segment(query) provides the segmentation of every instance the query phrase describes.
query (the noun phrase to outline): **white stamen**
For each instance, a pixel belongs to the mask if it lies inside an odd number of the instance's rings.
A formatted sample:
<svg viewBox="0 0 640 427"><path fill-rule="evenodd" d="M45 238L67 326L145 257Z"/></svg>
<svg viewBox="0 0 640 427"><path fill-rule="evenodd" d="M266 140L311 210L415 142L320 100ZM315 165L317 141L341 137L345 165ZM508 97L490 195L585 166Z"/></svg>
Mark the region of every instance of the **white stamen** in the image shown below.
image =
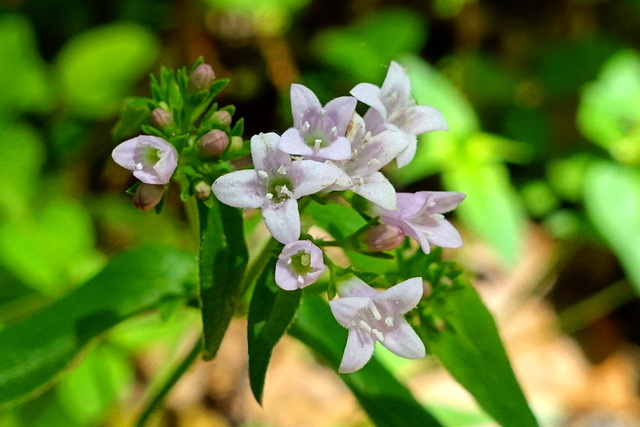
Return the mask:
<svg viewBox="0 0 640 427"><path fill-rule="evenodd" d="M288 264L286 265L290 265L292 262L292 258L288 258L286 263Z"/></svg>
<svg viewBox="0 0 640 427"><path fill-rule="evenodd" d="M137 163L135 166L136 169L138 170L142 170L143 168L143 167L142 163Z"/></svg>
<svg viewBox="0 0 640 427"><path fill-rule="evenodd" d="M261 177L263 179L268 179L269 176L267 172L263 170L258 170L258 172L257 172L260 178Z"/></svg>
<svg viewBox="0 0 640 427"><path fill-rule="evenodd" d="M374 328L374 329L371 330L371 333L373 333L378 341L383 342L384 342L384 335L378 330Z"/></svg>
<svg viewBox="0 0 640 427"><path fill-rule="evenodd" d="M337 136L338 130L336 126L335 126L330 129L331 133L335 136Z"/></svg>
<svg viewBox="0 0 640 427"><path fill-rule="evenodd" d="M434 201L430 201L427 203L427 207L432 207L436 206L436 202Z"/></svg>
<svg viewBox="0 0 640 427"><path fill-rule="evenodd" d="M421 230L428 236L433 236L434 234L434 233L428 230L423 230L425 229Z"/></svg>
<svg viewBox="0 0 640 427"><path fill-rule="evenodd" d="M283 186L276 186L276 191L277 189L278 193L286 195L291 198L295 197L294 196L292 192L288 189L286 185L281 185Z"/></svg>
<svg viewBox="0 0 640 427"><path fill-rule="evenodd" d="M367 165L370 166L379 164L380 162L379 160L374 158L369 161Z"/></svg>
<svg viewBox="0 0 640 427"><path fill-rule="evenodd" d="M436 220L440 220L444 218L444 216L443 215L438 213L433 213L435 214L431 214L430 217Z"/></svg>
<svg viewBox="0 0 640 427"><path fill-rule="evenodd" d="M360 320L358 325L359 327L367 332L371 332L372 330L372 329L364 320Z"/></svg>
<svg viewBox="0 0 640 427"><path fill-rule="evenodd" d="M299 284L303 284L304 283L304 279L303 276L299 275L298 274L297 280Z"/></svg>
<svg viewBox="0 0 640 427"><path fill-rule="evenodd" d="M266 192L265 197L269 200L273 199L274 195L271 193L267 193Z"/></svg>
<svg viewBox="0 0 640 427"><path fill-rule="evenodd" d="M369 306L375 320L378 321L382 319L382 317L380 313L374 303L371 303Z"/></svg>
<svg viewBox="0 0 640 427"><path fill-rule="evenodd" d="M281 166L277 169L277 173L278 173L282 175L286 175L287 174L287 170L285 166L283 165L279 165Z"/></svg>
<svg viewBox="0 0 640 427"><path fill-rule="evenodd" d="M392 327L394 323L393 321L393 317L389 316L387 317L385 317L385 324L390 327Z"/></svg>
<svg viewBox="0 0 640 427"><path fill-rule="evenodd" d="M302 125L304 131L308 131L310 128L310 123L307 121L305 121L303 125L303 127Z"/></svg>

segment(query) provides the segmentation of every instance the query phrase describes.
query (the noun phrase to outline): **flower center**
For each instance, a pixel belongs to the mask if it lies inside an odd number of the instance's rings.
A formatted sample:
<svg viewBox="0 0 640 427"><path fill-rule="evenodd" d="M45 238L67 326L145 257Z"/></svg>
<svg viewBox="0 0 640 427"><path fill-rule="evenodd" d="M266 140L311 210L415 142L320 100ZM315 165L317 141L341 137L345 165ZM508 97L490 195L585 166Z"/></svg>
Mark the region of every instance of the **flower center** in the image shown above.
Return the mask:
<svg viewBox="0 0 640 427"><path fill-rule="evenodd" d="M294 273L299 276L303 276L310 273L314 272L315 270L311 265L311 254L303 250L301 250L296 253L292 255L288 261L289 266Z"/></svg>
<svg viewBox="0 0 640 427"><path fill-rule="evenodd" d="M287 200L294 197L293 190L293 185L290 179L283 175L277 175L275 176L271 175L267 176L266 191L266 197L273 201L275 203L279 203Z"/></svg>

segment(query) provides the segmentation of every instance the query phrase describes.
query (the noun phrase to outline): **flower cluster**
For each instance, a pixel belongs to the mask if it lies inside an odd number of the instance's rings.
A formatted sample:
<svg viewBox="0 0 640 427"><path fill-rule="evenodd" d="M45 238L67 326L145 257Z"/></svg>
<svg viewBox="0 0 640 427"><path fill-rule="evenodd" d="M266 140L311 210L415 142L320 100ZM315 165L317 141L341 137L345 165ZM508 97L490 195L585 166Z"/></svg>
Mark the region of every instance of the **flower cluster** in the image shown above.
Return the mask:
<svg viewBox="0 0 640 427"><path fill-rule="evenodd" d="M347 96L339 97L323 105L311 90L301 84L293 84L290 90L293 126L281 135L273 132L254 135L249 142L253 168L207 175L214 183L201 180L191 184L191 193L205 200L212 192L221 203L244 209L260 209L265 224L274 239L284 245L275 266L275 282L281 289L291 291L311 285L325 272L330 261L322 251L322 242L315 241L302 232L299 199L309 195L349 191L365 199L369 205L368 210L360 212L374 218L370 227L359 235L368 252L391 250L399 246L407 236L418 241L422 250L428 254L431 245L453 248L463 245L459 233L442 215L458 206L466 196L453 192L435 192L399 193L380 170L395 160L398 167L405 167L415 156L418 135L427 132L448 129L444 117L433 106L415 105L407 75L398 63L392 62L381 88L367 82L356 85ZM337 321L349 330L348 341L339 372L352 372L361 368L370 359L377 341L396 354L408 358L419 358L425 355L424 345L402 315L417 305L422 296L422 278L412 278L379 293L355 276L342 274L334 278L338 297L329 304ZM230 112L213 108L210 113L205 113L198 132L199 138L181 144L179 135L170 143L160 136L142 135L123 142L113 150L113 159L141 181L133 197L135 206L146 211L157 205L178 166L178 145L185 176L205 177L213 168L203 167L200 173L192 163L216 162L233 144L229 126L231 119ZM194 69L185 89L194 93L194 99L204 99L215 78L212 68L202 64ZM181 126L174 120L185 115L172 115L159 101L151 116L161 136ZM362 117L355 112L358 101L370 107ZM206 123L216 124L207 129Z"/></svg>

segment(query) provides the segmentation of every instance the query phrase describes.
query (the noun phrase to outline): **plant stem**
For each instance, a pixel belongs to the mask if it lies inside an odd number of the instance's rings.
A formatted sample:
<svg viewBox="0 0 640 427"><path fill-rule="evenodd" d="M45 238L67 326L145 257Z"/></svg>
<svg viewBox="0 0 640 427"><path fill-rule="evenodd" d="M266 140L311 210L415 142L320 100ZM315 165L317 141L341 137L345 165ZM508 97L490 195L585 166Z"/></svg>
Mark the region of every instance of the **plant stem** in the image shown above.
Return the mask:
<svg viewBox="0 0 640 427"><path fill-rule="evenodd" d="M143 427L146 422L156 408L164 399L182 376L198 357L202 348L202 340L198 339L193 347L185 357L175 368L170 375L153 396L139 417L136 423L136 427Z"/></svg>

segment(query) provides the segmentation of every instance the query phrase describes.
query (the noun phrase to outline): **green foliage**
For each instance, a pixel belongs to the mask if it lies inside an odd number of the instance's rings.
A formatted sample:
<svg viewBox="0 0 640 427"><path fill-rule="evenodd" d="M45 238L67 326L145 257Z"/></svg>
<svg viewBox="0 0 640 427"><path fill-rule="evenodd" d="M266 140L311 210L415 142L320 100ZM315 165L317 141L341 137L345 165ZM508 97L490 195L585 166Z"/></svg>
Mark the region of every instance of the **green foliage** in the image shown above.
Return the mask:
<svg viewBox="0 0 640 427"><path fill-rule="evenodd" d="M121 100L136 80L149 70L159 54L159 45L155 35L143 27L132 23L114 23L82 33L69 42L59 53L56 59L56 72L62 97L73 115L88 119L103 119L112 115L118 108Z"/></svg>
<svg viewBox="0 0 640 427"><path fill-rule="evenodd" d="M640 246L637 238L640 232L640 171L608 162L601 161L594 164L588 169L584 184L584 198L587 214L595 227L620 260L631 282L640 294Z"/></svg>
<svg viewBox="0 0 640 427"><path fill-rule="evenodd" d="M365 367L354 373L339 375L344 383L348 386L370 418L376 425L385 427L406 426L409 419L415 425L426 426L437 426L441 425L425 408L416 401L414 396L379 362L374 357ZM298 311L298 315L289 332L293 336L312 349L327 364L333 369L337 371L341 359L347 332L336 322L331 313L328 304L320 297L305 296Z"/></svg>
<svg viewBox="0 0 640 427"><path fill-rule="evenodd" d="M420 330L430 352L436 356L456 380L470 392L485 411L504 427L514 426L538 426L537 422L528 406L525 398L516 379L501 341L493 318L475 291L464 279L457 278L450 284L442 283L434 285L433 292L421 306L420 316L423 326Z"/></svg>
<svg viewBox="0 0 640 427"><path fill-rule="evenodd" d="M258 402L262 404L262 396L268 364L274 347L285 333L297 310L302 294L302 290L290 291L285 291L279 288L275 282L274 269L276 260L275 256L267 265L257 283L252 296L248 317L249 378L252 391L254 396Z"/></svg>
<svg viewBox="0 0 640 427"><path fill-rule="evenodd" d="M113 258L104 270L84 285L44 309L21 321L7 326L0 331L0 404L14 402L42 389L57 377L89 342L125 319L144 311L156 308L167 298L191 298L193 294L195 263L190 255L171 249L149 247L124 253Z"/></svg>

